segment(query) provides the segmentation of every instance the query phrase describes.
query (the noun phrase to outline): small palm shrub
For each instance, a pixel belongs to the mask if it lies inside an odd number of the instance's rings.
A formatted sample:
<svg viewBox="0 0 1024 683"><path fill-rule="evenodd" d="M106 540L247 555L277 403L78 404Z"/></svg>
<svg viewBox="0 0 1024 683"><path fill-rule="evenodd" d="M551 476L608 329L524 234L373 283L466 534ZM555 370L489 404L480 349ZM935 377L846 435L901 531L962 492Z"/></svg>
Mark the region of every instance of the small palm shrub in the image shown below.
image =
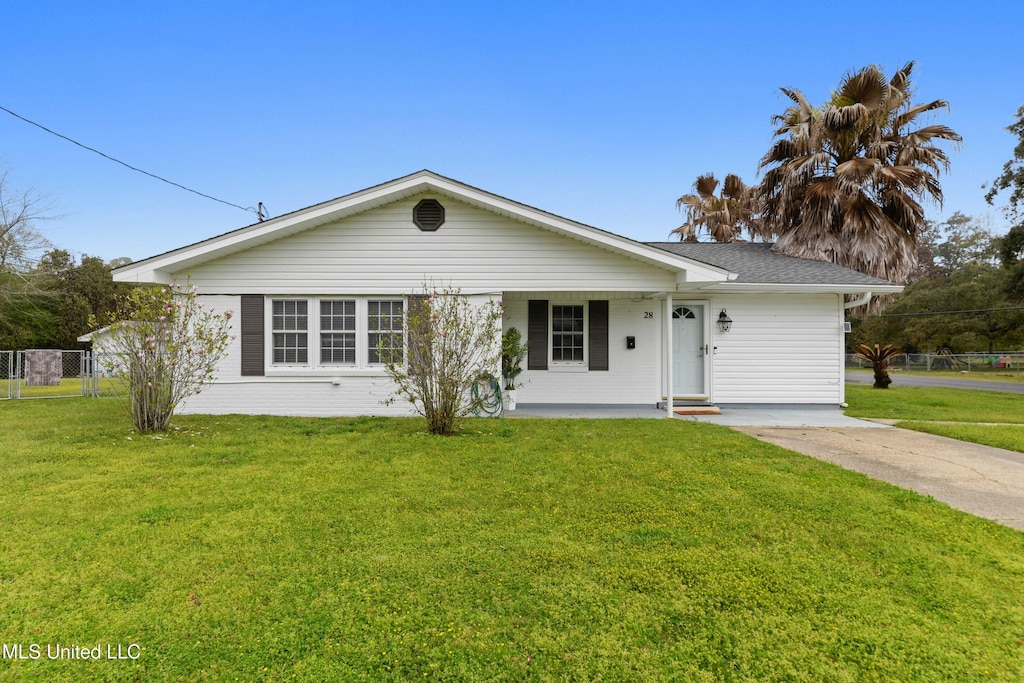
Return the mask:
<svg viewBox="0 0 1024 683"><path fill-rule="evenodd" d="M854 356L872 363L874 374L874 388L887 389L892 382L888 373L889 363L891 359L904 354L902 349L893 345L880 346L878 343L873 346L862 344L855 348Z"/></svg>

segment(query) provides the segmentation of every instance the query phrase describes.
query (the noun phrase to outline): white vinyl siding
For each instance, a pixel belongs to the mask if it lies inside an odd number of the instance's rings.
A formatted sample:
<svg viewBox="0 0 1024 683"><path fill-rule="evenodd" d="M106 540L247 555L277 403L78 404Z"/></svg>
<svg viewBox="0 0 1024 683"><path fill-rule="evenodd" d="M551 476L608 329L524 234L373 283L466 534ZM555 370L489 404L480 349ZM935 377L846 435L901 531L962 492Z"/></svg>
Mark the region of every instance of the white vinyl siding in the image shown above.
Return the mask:
<svg viewBox="0 0 1024 683"><path fill-rule="evenodd" d="M422 291L424 283L431 281L462 289L464 293L491 291L565 291L595 289L618 291L662 291L675 289L677 273L658 267L443 197L437 197L445 207L446 221L436 232L422 232L412 222L412 208L419 199L430 195L420 195L241 251L192 268L175 276L184 281L187 275L205 293L229 292L240 294L272 292L281 295L391 295Z"/></svg>
<svg viewBox="0 0 1024 683"><path fill-rule="evenodd" d="M590 300L608 300L608 371L588 372L584 363L551 363L548 370L524 370L519 379L522 383L518 396L518 402L548 404L567 403L590 404L647 404L654 406L660 396L661 312L658 301L644 301L640 292L622 292L594 291L566 293L545 291L529 293L507 293L504 297L505 312L503 324L506 330L514 326L524 333L528 325L528 303L530 299L546 299L552 305L584 305L585 316ZM635 336L636 348L627 349L626 336ZM584 350L588 343L585 337Z"/></svg>
<svg viewBox="0 0 1024 683"><path fill-rule="evenodd" d="M323 417L370 415L408 416L415 413L407 401L384 402L393 396L394 384L382 373L361 376L264 378L246 378L219 382L204 388L200 394L188 398L176 412L183 414L254 414Z"/></svg>
<svg viewBox="0 0 1024 683"><path fill-rule="evenodd" d="M200 394L187 398L178 411L183 414L229 414L233 413L308 416L384 415L401 416L415 414L412 406L406 401L385 402L394 395L395 385L380 365L369 365L362 359L357 366L325 365L302 367L268 367L266 376L241 376L241 362L240 315L235 315L230 322L233 338L228 344L226 357L219 363L215 382L205 387ZM240 309L240 296L200 295L205 307L220 312L231 310L237 314ZM356 302L357 332L364 340L368 325L366 315L368 297L352 297ZM310 311L321 311L311 303L329 297L306 297L311 304ZM365 342L359 342L359 358L364 358L367 351ZM481 304L491 297L471 297L472 303ZM310 328L319 326L313 319L320 317L311 315ZM271 299L282 297L268 297L266 309L271 309ZM269 333L270 316L267 312L266 325Z"/></svg>
<svg viewBox="0 0 1024 683"><path fill-rule="evenodd" d="M842 330L843 315L841 297L834 294L742 294L708 298L712 350L709 387L712 401L718 404L837 404L843 401ZM609 300L609 371L602 372L523 371L520 403L653 404L663 396L662 347L664 300L644 299L642 292L595 291L511 293L504 294L504 326L526 330L530 298L548 299L553 305L574 305L594 299ZM291 415L317 415L410 414L409 405L399 401L387 406L381 403L392 395L394 386L379 365L333 366L269 368L266 377L240 377L241 341L236 338L229 344L227 357L219 365L217 382L185 402L182 413L257 413ZM240 309L239 296L201 296L205 305L217 311ZM349 297L357 300L357 332L361 340L368 331L364 309L370 297ZM729 333L721 333L713 321L724 307L734 322ZM635 336L636 348L626 349L625 337ZM239 316L231 320L233 334L238 335ZM319 304L309 310L320 312Z"/></svg>
<svg viewBox="0 0 1024 683"><path fill-rule="evenodd" d="M840 296L832 294L795 295L723 295L712 300L711 319L716 319L720 310L725 307L734 322L729 333L723 333L712 323L714 345L712 390L714 403L838 404L843 401L842 330L843 314Z"/></svg>

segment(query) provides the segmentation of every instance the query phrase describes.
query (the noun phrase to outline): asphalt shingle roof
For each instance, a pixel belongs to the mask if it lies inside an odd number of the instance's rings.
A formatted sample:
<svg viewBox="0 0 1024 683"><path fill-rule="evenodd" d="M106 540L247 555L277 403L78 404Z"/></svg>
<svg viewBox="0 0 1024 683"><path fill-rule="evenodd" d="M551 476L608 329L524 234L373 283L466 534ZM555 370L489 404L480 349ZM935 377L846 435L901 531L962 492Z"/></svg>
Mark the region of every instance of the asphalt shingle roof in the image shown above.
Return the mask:
<svg viewBox="0 0 1024 683"><path fill-rule="evenodd" d="M765 243L705 243L683 242L646 242L651 246L703 263L725 269L738 275L737 283L786 284L891 285L890 282L830 263L776 254L771 251L772 244Z"/></svg>

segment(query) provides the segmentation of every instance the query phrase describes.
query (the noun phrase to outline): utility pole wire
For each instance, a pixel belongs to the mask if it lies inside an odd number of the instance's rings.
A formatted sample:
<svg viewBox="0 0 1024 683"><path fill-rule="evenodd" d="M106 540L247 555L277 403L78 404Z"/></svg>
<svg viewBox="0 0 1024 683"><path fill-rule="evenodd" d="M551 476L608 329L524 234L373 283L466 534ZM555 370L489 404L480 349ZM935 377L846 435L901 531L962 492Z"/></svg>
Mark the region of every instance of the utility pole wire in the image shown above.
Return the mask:
<svg viewBox="0 0 1024 683"><path fill-rule="evenodd" d="M1008 307L981 309L971 309L965 310L943 311L916 312L908 313L882 313L869 317L910 317L934 315L981 313L1024 310L1024 306L1015 306L1013 307Z"/></svg>
<svg viewBox="0 0 1024 683"><path fill-rule="evenodd" d="M108 155L94 148L90 147L62 134L52 130L36 122L26 118L0 105L1 110L23 121L39 128L53 135L119 164L129 169L200 196L245 211L260 214L252 207L245 207L211 196L141 169ZM264 217L260 216L261 222Z"/></svg>

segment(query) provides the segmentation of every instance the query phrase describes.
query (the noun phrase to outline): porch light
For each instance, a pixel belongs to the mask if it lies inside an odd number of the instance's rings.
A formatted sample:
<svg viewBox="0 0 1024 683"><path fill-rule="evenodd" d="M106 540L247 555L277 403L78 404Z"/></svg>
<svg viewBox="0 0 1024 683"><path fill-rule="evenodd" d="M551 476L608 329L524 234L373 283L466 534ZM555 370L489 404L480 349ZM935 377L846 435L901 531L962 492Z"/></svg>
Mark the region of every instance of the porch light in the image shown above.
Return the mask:
<svg viewBox="0 0 1024 683"><path fill-rule="evenodd" d="M718 318L717 323L721 332L724 333L728 332L731 328L732 323L732 319L728 317L726 309L722 309L720 313Z"/></svg>

